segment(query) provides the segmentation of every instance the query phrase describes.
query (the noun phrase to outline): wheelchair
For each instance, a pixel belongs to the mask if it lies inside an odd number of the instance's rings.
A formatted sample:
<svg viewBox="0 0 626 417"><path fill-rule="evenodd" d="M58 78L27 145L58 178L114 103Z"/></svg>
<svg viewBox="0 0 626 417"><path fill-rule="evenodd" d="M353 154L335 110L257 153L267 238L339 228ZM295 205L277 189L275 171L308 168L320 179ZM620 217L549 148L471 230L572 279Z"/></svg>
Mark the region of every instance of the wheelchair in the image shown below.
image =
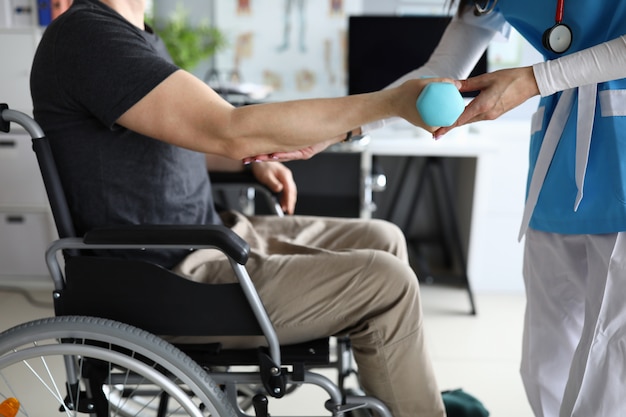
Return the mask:
<svg viewBox="0 0 626 417"><path fill-rule="evenodd" d="M309 384L319 387L329 396L323 408L332 416L346 415L392 417L387 407L378 399L363 395L359 387L348 388L347 378L355 373L348 339L327 338L296 345L281 346L269 318L245 268L249 252L248 244L227 228L219 226L189 226L143 225L93 230L82 236L76 235L48 141L39 125L29 116L0 103L0 130L8 133L11 122L23 127L31 137L59 238L48 247L45 258L54 286L52 294L55 316L22 324L0 333L0 401L13 396L21 403L18 416L54 415L133 416L161 416L268 417L270 402L288 395L298 387ZM94 256L91 251L101 249L144 250L217 248L227 257L239 282L231 284L201 284L185 279L158 265L136 260ZM207 336L263 336L264 343L253 349L237 350L223 349L219 343L173 344L166 341L166 336ZM324 369L337 371L337 381L323 374Z"/></svg>

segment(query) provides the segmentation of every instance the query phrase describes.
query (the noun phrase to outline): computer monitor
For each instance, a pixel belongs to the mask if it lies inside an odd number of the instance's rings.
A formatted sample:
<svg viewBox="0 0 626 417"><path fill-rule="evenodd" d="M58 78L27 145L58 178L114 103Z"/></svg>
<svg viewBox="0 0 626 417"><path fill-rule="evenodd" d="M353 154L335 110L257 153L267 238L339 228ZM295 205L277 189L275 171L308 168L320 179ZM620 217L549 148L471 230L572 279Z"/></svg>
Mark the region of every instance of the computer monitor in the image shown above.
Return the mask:
<svg viewBox="0 0 626 417"><path fill-rule="evenodd" d="M348 94L353 94L370 92L382 89L401 76L425 63L437 45L451 17L447 16L427 16L417 15L405 16L383 15L360 15L349 17L348 36ZM487 57L485 52L470 75L476 75L487 72ZM468 97L473 97L476 93L463 93Z"/></svg>

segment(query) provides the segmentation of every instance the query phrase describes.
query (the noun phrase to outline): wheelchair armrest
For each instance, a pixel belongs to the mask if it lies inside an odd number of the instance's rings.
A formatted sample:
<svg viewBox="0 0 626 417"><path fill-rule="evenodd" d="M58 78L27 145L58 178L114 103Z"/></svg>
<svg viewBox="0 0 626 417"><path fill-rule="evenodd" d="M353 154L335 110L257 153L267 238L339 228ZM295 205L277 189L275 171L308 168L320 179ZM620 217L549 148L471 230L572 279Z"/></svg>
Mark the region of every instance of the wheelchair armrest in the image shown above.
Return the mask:
<svg viewBox="0 0 626 417"><path fill-rule="evenodd" d="M208 245L215 246L241 265L245 264L249 255L249 244L231 230L223 226L213 225L133 225L108 228L95 229L86 233L83 239L83 243L90 244L159 245L187 245L191 247L198 245L204 246Z"/></svg>

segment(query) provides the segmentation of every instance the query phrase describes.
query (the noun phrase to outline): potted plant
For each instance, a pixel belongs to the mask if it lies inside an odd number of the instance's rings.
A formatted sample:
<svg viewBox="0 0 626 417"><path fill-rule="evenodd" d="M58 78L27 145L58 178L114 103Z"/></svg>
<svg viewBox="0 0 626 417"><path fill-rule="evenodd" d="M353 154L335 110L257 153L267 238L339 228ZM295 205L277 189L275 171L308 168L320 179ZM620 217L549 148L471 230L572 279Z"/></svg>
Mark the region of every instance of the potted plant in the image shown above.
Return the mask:
<svg viewBox="0 0 626 417"><path fill-rule="evenodd" d="M176 65L186 70L190 71L196 67L201 61L210 57L219 50L226 46L226 38L218 28L210 25L206 22L202 22L196 25L192 25L189 21L189 14L187 10L179 4L174 12L169 19L161 21L150 17L146 17L146 22L151 26L164 42Z"/></svg>

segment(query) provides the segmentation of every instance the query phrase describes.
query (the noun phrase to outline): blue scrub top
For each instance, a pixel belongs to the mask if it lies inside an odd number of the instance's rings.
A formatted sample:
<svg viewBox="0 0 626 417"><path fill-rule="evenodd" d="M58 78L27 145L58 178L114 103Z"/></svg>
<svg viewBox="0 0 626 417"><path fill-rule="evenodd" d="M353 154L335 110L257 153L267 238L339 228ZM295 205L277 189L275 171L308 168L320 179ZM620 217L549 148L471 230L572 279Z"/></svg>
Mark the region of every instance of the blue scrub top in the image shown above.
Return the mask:
<svg viewBox="0 0 626 417"><path fill-rule="evenodd" d="M596 110L584 186L584 196L577 210L574 209L577 192L575 176L576 125L578 101L576 97L541 190L530 224L533 229L566 234L595 234L626 231L626 79L597 84L598 93L595 106ZM626 0L565 0L563 22L571 28L573 35L572 45L565 55L614 39L626 33ZM543 31L555 25L556 1L534 0L499 0L496 8L515 29L547 59L554 59L559 57L542 46ZM538 112L533 122L537 127L531 137L529 170L528 179L529 183L548 124L561 93L540 99Z"/></svg>

